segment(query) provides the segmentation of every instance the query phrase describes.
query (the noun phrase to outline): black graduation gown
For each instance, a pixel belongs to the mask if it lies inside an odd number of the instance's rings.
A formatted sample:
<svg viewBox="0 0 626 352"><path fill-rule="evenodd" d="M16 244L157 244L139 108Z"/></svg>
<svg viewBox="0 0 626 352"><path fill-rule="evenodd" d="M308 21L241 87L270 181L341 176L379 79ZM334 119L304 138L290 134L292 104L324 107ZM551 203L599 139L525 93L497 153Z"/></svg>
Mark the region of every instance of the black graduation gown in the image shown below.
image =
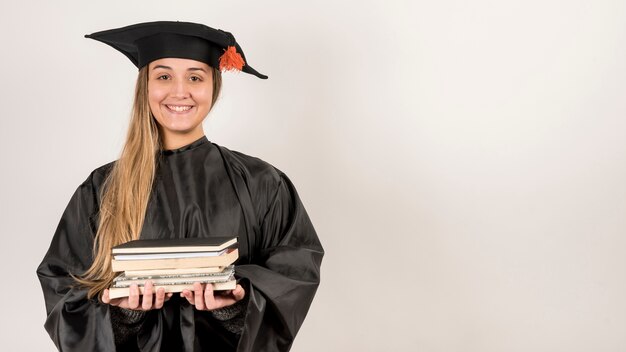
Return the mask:
<svg viewBox="0 0 626 352"><path fill-rule="evenodd" d="M161 152L154 188L148 207L141 238L164 238L235 235L239 237L240 258L236 263L236 275L245 288L248 300L243 331L240 337L229 333L209 312L199 311L175 294L161 309L148 312L138 336L138 344L141 351L279 351L288 350L309 308L319 283L323 249L293 185L283 173L261 160L212 144L205 137L177 150ZM44 294L47 313L45 328L60 351L114 351L115 346L108 305L86 298L86 290L75 287L70 274L82 274L91 265L93 240L97 227L98 206L102 184L113 163L94 170L72 197L61 219L48 251L37 270Z"/></svg>

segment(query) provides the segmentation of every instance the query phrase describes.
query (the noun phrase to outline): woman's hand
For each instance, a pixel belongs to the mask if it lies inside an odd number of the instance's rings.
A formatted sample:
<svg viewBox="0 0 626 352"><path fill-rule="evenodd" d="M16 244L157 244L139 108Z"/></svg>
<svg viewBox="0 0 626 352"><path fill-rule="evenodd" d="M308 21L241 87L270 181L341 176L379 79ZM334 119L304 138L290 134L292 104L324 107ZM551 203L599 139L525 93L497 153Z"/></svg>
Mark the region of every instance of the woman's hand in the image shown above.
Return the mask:
<svg viewBox="0 0 626 352"><path fill-rule="evenodd" d="M245 297L245 291L241 285L237 284L236 288L232 290L214 292L212 284L203 285L198 282L194 282L194 291L187 290L183 290L180 295L188 300L190 304L194 305L197 310L205 310L210 311L232 305Z"/></svg>
<svg viewBox="0 0 626 352"><path fill-rule="evenodd" d="M162 308L164 303L171 298L172 293L167 293L166 295L164 288L159 288L155 294L153 284L150 280L145 282L143 295L141 295L138 287L135 283L129 287L130 295L126 297L114 299L109 299L109 290L105 289L102 296L102 302L114 306L126 309L148 311L154 309L158 309Z"/></svg>

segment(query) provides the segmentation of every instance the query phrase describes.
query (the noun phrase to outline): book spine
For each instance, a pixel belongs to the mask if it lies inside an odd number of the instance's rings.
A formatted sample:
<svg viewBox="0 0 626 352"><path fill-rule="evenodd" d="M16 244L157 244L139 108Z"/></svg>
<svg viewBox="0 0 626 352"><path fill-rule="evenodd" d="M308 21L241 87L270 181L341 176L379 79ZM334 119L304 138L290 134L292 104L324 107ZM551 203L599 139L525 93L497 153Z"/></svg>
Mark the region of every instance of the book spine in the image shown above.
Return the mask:
<svg viewBox="0 0 626 352"><path fill-rule="evenodd" d="M235 247L237 244L237 238L232 238L227 241L217 244L206 244L205 239L195 238L188 238L183 240L180 239L176 240L169 239L155 240L136 240L128 242L112 248L112 254L127 254L150 253L169 253L174 252L178 253L185 252L205 252L220 251L229 248Z"/></svg>
<svg viewBox="0 0 626 352"><path fill-rule="evenodd" d="M225 276L221 277L208 279L204 278L196 278L176 280L151 280L155 286L164 285L192 285L196 282L205 283L219 283L226 282L232 279L232 276ZM137 280L133 281L128 281L118 282L114 283L113 288L128 288L133 284L142 285L142 287L147 280Z"/></svg>
<svg viewBox="0 0 626 352"><path fill-rule="evenodd" d="M217 273L221 272L227 267L219 266L214 267L202 268L176 269L161 269L139 270L126 270L125 275L129 277L143 277L147 276L170 275L193 274Z"/></svg>
<svg viewBox="0 0 626 352"><path fill-rule="evenodd" d="M228 253L217 257L195 258L164 259L144 260L120 261L113 259L111 262L113 271L118 272L128 270L170 269L181 269L206 267L227 266L233 263L238 257L238 250L236 249Z"/></svg>
<svg viewBox="0 0 626 352"><path fill-rule="evenodd" d="M159 279L182 278L193 278L197 277L204 278L208 278L228 275L232 275L234 272L234 266L231 265L220 271L205 273L174 274L166 273L161 272L157 270L153 273L148 275L132 275L127 271L120 275L115 278L114 282L124 281L131 280L148 280Z"/></svg>

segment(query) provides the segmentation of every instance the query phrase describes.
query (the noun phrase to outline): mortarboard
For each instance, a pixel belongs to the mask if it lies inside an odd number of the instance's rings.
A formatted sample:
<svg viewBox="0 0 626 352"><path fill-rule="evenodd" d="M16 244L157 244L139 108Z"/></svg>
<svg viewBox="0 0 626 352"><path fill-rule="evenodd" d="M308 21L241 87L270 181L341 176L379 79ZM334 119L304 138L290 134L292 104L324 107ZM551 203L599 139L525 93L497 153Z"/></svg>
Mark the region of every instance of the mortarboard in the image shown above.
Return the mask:
<svg viewBox="0 0 626 352"><path fill-rule="evenodd" d="M126 55L139 69L151 62L158 59L170 57L191 59L203 62L222 71L239 70L256 76L263 79L269 78L258 72L247 64L243 51L231 33L199 24L186 22L159 21L155 22L140 23L115 29L107 30L85 35L86 38L90 38L107 44Z"/></svg>

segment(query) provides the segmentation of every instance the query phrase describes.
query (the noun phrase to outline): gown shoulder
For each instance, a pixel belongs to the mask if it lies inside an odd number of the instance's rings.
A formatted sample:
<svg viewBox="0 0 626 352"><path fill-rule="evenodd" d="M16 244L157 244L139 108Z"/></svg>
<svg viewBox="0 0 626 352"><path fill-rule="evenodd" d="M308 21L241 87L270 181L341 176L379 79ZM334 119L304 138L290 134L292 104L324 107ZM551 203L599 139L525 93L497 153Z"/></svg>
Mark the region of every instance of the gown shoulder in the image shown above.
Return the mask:
<svg viewBox="0 0 626 352"><path fill-rule="evenodd" d="M242 178L252 198L252 200L257 206L257 211L263 213L259 203L264 203L264 205L269 206L268 202L275 198L279 190L288 178L281 170L269 163L259 158L226 148L220 145L214 144L220 151L224 160L232 171L236 173L238 177Z"/></svg>
<svg viewBox="0 0 626 352"><path fill-rule="evenodd" d="M280 170L271 164L257 157L245 154L213 143L216 147L220 149L221 153L234 169L244 175L256 180L269 182L273 181L278 182L283 174Z"/></svg>
<svg viewBox="0 0 626 352"><path fill-rule="evenodd" d="M91 171L85 180L79 187L90 186L98 190L103 184L106 179L110 173L116 161L112 161L96 168Z"/></svg>

